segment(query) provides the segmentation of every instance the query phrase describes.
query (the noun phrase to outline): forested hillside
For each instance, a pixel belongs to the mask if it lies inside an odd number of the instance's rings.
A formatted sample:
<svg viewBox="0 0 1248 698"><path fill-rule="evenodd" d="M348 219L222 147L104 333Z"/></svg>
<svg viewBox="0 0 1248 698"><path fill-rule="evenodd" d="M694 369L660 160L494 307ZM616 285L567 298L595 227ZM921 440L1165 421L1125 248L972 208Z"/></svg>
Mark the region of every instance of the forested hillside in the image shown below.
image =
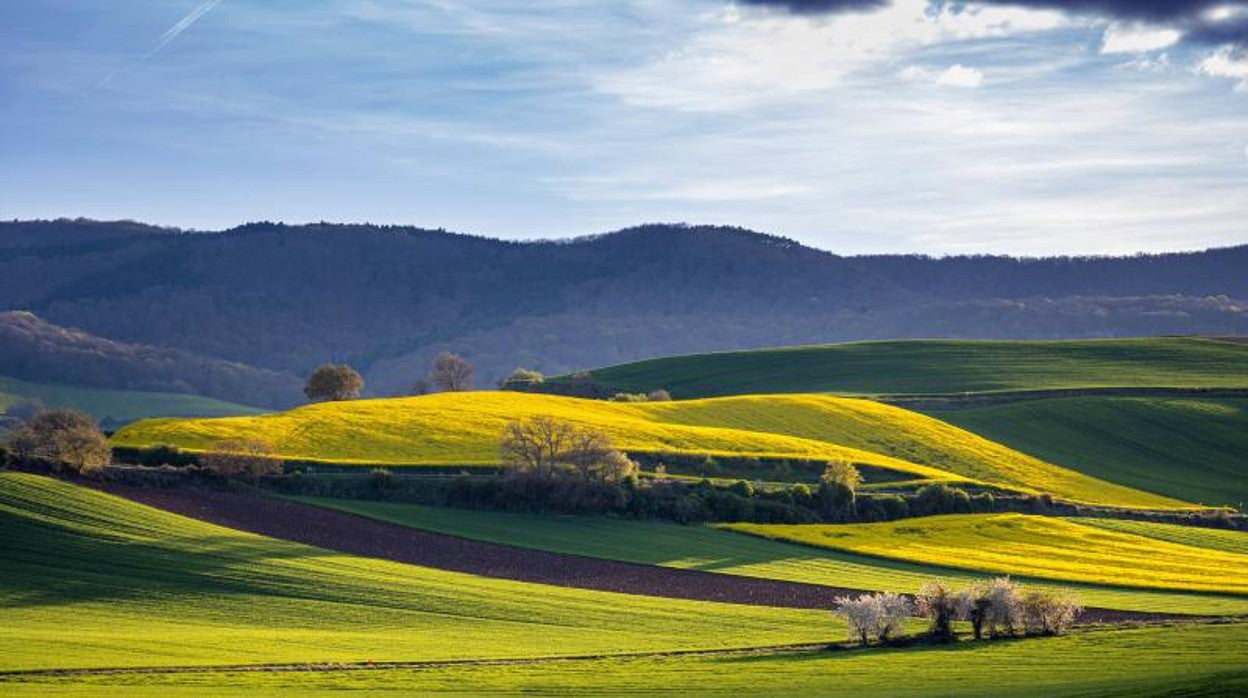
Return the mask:
<svg viewBox="0 0 1248 698"><path fill-rule="evenodd" d="M137 224L62 220L0 223L0 310L27 310L56 325L75 328L115 341L159 346L297 375L326 360L351 362L366 372L372 394L402 392L425 373L430 356L443 348L458 351L478 364L478 384L486 384L519 364L557 373L654 356L701 351L875 338L1053 338L1185 333L1248 333L1248 246L1202 252L1121 258L1014 259L1002 257L840 256L742 229L654 225L568 241L508 242L435 230L378 226L250 224L219 233L189 232Z"/></svg>

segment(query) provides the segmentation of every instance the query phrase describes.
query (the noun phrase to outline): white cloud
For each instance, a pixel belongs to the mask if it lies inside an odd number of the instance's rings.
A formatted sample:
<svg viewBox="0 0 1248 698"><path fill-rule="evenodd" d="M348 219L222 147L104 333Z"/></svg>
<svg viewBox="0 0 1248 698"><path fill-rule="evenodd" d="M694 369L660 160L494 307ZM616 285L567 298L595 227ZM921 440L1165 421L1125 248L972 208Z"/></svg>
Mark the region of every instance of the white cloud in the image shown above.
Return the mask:
<svg viewBox="0 0 1248 698"><path fill-rule="evenodd" d="M1237 52L1230 47L1223 47L1203 60L1197 67L1197 71L1202 74L1214 77L1220 77L1239 80L1234 89L1238 92L1248 92L1248 54Z"/></svg>
<svg viewBox="0 0 1248 698"><path fill-rule="evenodd" d="M764 12L747 7L735 7L731 13L707 16L683 43L641 66L601 74L595 83L599 91L617 96L630 105L686 111L732 111L797 100L836 88L855 72L894 61L905 52L940 43L1011 36L1063 27L1068 21L1061 13L995 6L929 6L927 0L898 0L880 11L827 17ZM950 77L966 82L971 76L960 71Z"/></svg>
<svg viewBox="0 0 1248 698"><path fill-rule="evenodd" d="M1167 48L1177 43L1181 37L1181 32L1175 29L1153 27L1138 25L1126 25L1113 23L1104 31L1100 54L1144 53Z"/></svg>
<svg viewBox="0 0 1248 698"><path fill-rule="evenodd" d="M983 81L983 72L977 69L959 64L955 64L942 73L936 80L936 85L972 88L980 87Z"/></svg>

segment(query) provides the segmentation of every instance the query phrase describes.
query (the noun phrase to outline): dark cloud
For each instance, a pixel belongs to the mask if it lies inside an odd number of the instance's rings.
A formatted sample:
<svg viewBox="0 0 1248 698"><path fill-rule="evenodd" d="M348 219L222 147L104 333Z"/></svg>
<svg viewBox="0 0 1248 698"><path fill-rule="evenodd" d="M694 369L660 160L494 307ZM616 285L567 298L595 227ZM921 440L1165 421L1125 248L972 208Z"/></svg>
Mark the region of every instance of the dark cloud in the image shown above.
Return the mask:
<svg viewBox="0 0 1248 698"><path fill-rule="evenodd" d="M889 5L892 0L741 0L741 4L776 8L799 14L829 14L877 9Z"/></svg>
<svg viewBox="0 0 1248 698"><path fill-rule="evenodd" d="M1011 6L1058 10L1072 14L1091 15L1119 21L1141 22L1174 27L1183 31L1187 40L1203 43L1248 45L1248 20L1238 17L1222 21L1211 21L1205 18L1205 13L1213 8L1225 6L1248 7L1248 0L973 0L967 3L956 0L933 0L933 4L956 6L971 4ZM830 14L873 10L891 4L891 0L741 0L742 4L775 8L799 14Z"/></svg>

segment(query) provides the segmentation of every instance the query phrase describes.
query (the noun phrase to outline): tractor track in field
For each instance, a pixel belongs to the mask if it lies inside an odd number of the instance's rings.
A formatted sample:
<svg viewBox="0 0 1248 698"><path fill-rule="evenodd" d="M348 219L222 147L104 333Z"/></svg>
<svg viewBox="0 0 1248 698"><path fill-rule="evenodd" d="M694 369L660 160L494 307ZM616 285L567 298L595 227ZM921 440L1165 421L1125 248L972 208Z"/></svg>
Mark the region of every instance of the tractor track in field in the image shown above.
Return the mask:
<svg viewBox="0 0 1248 698"><path fill-rule="evenodd" d="M713 649L672 650L648 652L601 653L597 654L487 659L467 659L361 662L324 662L224 665L185 665L181 666L41 669L0 671L0 682L7 680L40 677L103 675L189 674L271 672L323 672L451 668L461 666L507 666L624 659L659 659L677 657L713 657L825 651L841 648L837 643L808 643L799 644Z"/></svg>
<svg viewBox="0 0 1248 698"><path fill-rule="evenodd" d="M350 554L488 577L566 587L665 598L802 609L833 609L837 597L874 591L625 562L500 544L415 529L333 509L251 493L196 489L148 489L106 484L98 488L136 502L225 527ZM1206 616L1085 608L1079 619L1080 624L1165 622L1211 620Z"/></svg>

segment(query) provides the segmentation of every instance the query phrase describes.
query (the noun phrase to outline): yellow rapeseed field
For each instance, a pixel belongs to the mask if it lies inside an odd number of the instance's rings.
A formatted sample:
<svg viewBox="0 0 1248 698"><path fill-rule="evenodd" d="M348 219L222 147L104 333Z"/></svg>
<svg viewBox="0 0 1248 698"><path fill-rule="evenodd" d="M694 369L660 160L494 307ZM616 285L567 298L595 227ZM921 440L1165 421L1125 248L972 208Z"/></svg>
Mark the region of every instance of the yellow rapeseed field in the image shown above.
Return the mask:
<svg viewBox="0 0 1248 698"><path fill-rule="evenodd" d="M994 514L986 515L950 515L872 524L827 525L789 525L725 524L724 528L775 539L875 556L983 572L1108 585L1248 595L1248 555L1169 542L1130 533L1107 530L1062 519L1019 514Z"/></svg>
<svg viewBox="0 0 1248 698"><path fill-rule="evenodd" d="M1065 499L1135 507L1183 507L1182 502L1101 481L1028 456L926 416L872 401L815 395L763 395L658 403L616 403L537 394L486 391L315 404L276 414L240 418L147 420L121 429L112 440L118 446L174 445L198 451L223 438L258 438L269 442L287 458L343 463L484 465L497 463L500 433L509 419L545 415L605 430L619 447L633 451L840 460L898 470L922 480L988 482L1031 492L1047 492Z"/></svg>

